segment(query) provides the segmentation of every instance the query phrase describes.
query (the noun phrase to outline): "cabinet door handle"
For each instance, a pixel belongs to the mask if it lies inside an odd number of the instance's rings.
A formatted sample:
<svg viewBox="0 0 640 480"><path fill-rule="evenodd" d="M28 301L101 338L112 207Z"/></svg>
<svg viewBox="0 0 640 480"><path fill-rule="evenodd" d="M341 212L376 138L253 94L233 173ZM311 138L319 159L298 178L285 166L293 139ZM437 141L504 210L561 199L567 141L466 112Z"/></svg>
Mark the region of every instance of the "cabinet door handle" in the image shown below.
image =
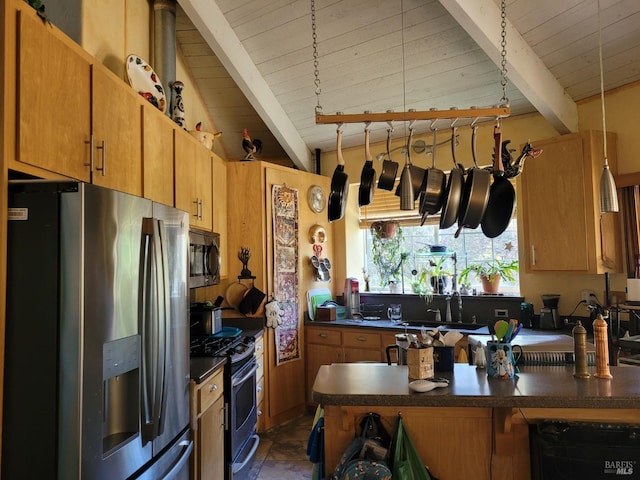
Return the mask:
<svg viewBox="0 0 640 480"><path fill-rule="evenodd" d="M89 140L85 140L85 144L89 145L90 152L89 163L84 165L90 167L90 172L92 173L94 169L94 138L92 133Z"/></svg>
<svg viewBox="0 0 640 480"><path fill-rule="evenodd" d="M220 409L222 422L221 420L220 428L225 429L226 427L226 410L225 406L222 406Z"/></svg>
<svg viewBox="0 0 640 480"><path fill-rule="evenodd" d="M340 358L341 356L339 352L337 353L336 354L336 360L339 361L342 359Z"/></svg>
<svg viewBox="0 0 640 480"><path fill-rule="evenodd" d="M99 147L98 145L96 148L102 151L101 154L102 163L102 167L99 167L95 169L102 171L102 176L106 176L106 142L104 139Z"/></svg>
<svg viewBox="0 0 640 480"><path fill-rule="evenodd" d="M320 333L318 334L320 338L328 338L328 335L325 333Z"/></svg>
<svg viewBox="0 0 640 480"><path fill-rule="evenodd" d="M262 386L258 386L256 389L257 392L261 392L263 389L263 387Z"/></svg>
<svg viewBox="0 0 640 480"><path fill-rule="evenodd" d="M366 342L367 340L367 338L363 336L360 336L356 337L357 340L362 342Z"/></svg>
<svg viewBox="0 0 640 480"><path fill-rule="evenodd" d="M195 219L198 220L199 220L199 199L196 197L195 201L192 203L194 203L196 207L196 211L194 215Z"/></svg>
<svg viewBox="0 0 640 480"><path fill-rule="evenodd" d="M262 410L258 409L257 411L257 415L260 416L263 414Z"/></svg>
<svg viewBox="0 0 640 480"><path fill-rule="evenodd" d="M216 391L218 388L217 384L212 384L211 386L210 384L209 391L211 392Z"/></svg>
<svg viewBox="0 0 640 480"><path fill-rule="evenodd" d="M257 345L255 348L256 352L261 351L262 351L263 347L263 345L261 344Z"/></svg>
<svg viewBox="0 0 640 480"><path fill-rule="evenodd" d="M533 267L534 265L535 267L536 263L535 246L536 245L531 245L531 263Z"/></svg>
<svg viewBox="0 0 640 480"><path fill-rule="evenodd" d="M199 199L199 220L202 221L203 219L203 213L202 215L203 209L203 203L202 199Z"/></svg>

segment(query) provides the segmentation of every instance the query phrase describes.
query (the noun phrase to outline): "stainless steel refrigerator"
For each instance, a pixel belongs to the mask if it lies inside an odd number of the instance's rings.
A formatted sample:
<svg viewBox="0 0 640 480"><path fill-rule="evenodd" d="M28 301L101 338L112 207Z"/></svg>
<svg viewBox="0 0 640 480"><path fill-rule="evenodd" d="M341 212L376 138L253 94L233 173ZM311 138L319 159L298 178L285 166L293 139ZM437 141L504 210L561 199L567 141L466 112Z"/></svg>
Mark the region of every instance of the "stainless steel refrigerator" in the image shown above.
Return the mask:
<svg viewBox="0 0 640 480"><path fill-rule="evenodd" d="M32 478L64 480L189 479L189 457L193 447L189 432L188 242L189 220L187 213L134 196L78 182L18 181L9 184L8 258L6 340L2 458L2 479Z"/></svg>

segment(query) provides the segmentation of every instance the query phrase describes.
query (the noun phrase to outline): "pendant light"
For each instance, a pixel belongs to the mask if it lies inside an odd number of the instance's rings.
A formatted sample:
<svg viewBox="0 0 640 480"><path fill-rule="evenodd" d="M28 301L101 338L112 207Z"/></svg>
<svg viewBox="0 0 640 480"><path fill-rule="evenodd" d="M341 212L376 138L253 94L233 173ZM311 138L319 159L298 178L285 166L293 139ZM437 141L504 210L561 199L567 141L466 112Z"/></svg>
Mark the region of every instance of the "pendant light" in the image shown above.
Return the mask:
<svg viewBox="0 0 640 480"><path fill-rule="evenodd" d="M602 117L603 143L604 162L600 182L599 200L601 213L611 213L619 211L617 192L615 181L609 167L607 155L606 117L605 112L605 102L604 91L603 70L602 47L602 36L601 17L600 0L597 0L598 20L599 50L600 84L601 107Z"/></svg>

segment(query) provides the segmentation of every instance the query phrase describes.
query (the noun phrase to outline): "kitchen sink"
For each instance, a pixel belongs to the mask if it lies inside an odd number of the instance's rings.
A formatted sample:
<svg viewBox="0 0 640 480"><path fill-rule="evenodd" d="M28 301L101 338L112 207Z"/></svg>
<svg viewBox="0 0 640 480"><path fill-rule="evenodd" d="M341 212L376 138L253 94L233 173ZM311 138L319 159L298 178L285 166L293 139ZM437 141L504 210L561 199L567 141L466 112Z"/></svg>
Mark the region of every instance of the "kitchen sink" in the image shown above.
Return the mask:
<svg viewBox="0 0 640 480"><path fill-rule="evenodd" d="M423 327L434 328L441 327L445 329L452 330L477 330L487 326L480 323L469 323L447 322L423 321L410 321L407 326L414 327Z"/></svg>

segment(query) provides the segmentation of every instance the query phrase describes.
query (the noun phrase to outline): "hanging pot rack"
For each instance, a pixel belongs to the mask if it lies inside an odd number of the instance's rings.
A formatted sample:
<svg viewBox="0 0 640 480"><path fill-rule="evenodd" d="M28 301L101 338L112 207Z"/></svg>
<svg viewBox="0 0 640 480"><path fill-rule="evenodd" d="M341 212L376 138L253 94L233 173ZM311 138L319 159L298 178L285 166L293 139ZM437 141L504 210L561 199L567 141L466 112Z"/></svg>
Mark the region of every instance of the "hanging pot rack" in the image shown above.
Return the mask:
<svg viewBox="0 0 640 480"><path fill-rule="evenodd" d="M388 112L378 113L346 114L342 113L330 114L324 114L316 108L315 120L317 124L371 123L401 121L407 122L421 120L442 120L467 119L471 122L476 119L485 118L493 120L508 117L510 114L510 108L507 104L490 108L479 108L471 107L467 109L452 108L447 110L439 110L433 109L426 111Z"/></svg>

